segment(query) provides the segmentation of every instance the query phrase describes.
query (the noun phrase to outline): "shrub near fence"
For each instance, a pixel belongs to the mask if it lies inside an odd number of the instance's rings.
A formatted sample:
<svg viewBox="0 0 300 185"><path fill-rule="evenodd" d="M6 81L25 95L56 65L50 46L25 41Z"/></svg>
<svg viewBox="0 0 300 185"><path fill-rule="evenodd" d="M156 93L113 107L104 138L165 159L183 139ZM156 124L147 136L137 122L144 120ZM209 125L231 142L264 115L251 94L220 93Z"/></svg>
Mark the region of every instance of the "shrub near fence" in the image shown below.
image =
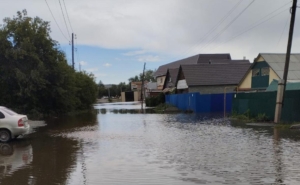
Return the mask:
<svg viewBox="0 0 300 185"><path fill-rule="evenodd" d="M163 103L165 103L165 97L164 93L160 93L160 94L154 97L152 97L146 98L145 103L146 101L146 106L149 107L154 107L159 105Z"/></svg>
<svg viewBox="0 0 300 185"><path fill-rule="evenodd" d="M210 94L190 93L187 93L183 94L166 95L166 103L170 104L177 107L179 109L183 111L187 111L190 110L197 113L210 113L223 112L224 110L224 94ZM232 101L233 93L227 93L226 96L226 113L231 112L232 106Z"/></svg>

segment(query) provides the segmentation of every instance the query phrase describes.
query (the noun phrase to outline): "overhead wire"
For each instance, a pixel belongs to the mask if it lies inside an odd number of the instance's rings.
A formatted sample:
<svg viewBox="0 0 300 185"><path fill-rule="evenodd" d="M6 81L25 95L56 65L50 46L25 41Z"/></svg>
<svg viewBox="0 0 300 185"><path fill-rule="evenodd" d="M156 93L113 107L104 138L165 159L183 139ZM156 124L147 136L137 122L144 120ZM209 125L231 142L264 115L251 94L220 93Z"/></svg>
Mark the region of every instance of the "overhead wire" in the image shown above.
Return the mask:
<svg viewBox="0 0 300 185"><path fill-rule="evenodd" d="M268 14L258 21L252 24L248 27L239 32L225 41L221 42L218 47L214 48L215 49L220 47L220 45L228 42L245 33L246 33L255 28L275 17L283 13L287 10L290 8L288 8L283 10L276 14L272 16L271 15L273 14L282 8L291 3L292 2L289 2L274 10L270 13ZM269 17L270 15L272 17ZM268 17L270 18L267 18Z"/></svg>
<svg viewBox="0 0 300 185"><path fill-rule="evenodd" d="M63 0L63 2L66 13L69 24L72 31L73 32L74 32L73 29L69 16L65 3L65 1Z"/></svg>
<svg viewBox="0 0 300 185"><path fill-rule="evenodd" d="M64 14L61 4L60 0L59 1L59 2L62 13L64 21L68 34L68 35L71 40L70 36L70 33L68 28Z"/></svg>
<svg viewBox="0 0 300 185"><path fill-rule="evenodd" d="M69 42L69 40L65 35L57 22L55 18L49 5L47 1L48 0L45 0L45 1L50 12L55 22L61 33L68 42Z"/></svg>
<svg viewBox="0 0 300 185"><path fill-rule="evenodd" d="M232 13L238 6L243 0L241 0L237 2L234 6L234 7L229 10L225 16L224 15L222 19L218 21L218 23L213 26L202 38L201 36L200 43L201 43L209 36L224 22ZM193 50L200 44L196 44L198 45L191 48ZM186 54L187 54L189 49L188 50L183 53Z"/></svg>
<svg viewBox="0 0 300 185"><path fill-rule="evenodd" d="M279 39L277 43L277 47L278 46L280 42L284 32L287 26L287 22L288 23L290 19L288 18L286 21L285 25L282 31Z"/></svg>
<svg viewBox="0 0 300 185"><path fill-rule="evenodd" d="M255 1L256 0L252 0L236 17L235 15L235 18L231 21L214 37L205 45L204 46L201 50L202 52L205 49L215 41L223 32L227 30L227 28L231 25L246 11Z"/></svg>

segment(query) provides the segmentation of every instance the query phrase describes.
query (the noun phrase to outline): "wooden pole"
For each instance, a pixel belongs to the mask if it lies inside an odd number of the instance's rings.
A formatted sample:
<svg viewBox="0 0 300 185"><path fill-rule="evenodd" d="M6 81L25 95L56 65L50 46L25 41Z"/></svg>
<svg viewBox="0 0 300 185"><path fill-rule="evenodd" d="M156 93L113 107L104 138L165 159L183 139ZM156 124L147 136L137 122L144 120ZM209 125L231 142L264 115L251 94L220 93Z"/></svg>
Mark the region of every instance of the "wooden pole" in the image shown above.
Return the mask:
<svg viewBox="0 0 300 185"><path fill-rule="evenodd" d="M144 83L144 75L146 63L144 63L143 73L142 78L141 92L141 109L143 113L143 103L144 99L143 95Z"/></svg>
<svg viewBox="0 0 300 185"><path fill-rule="evenodd" d="M288 42L286 56L284 71L283 78L283 92L277 92L276 104L276 108L275 112L274 121L275 123L279 123L281 119L281 114L282 108L284 104L284 98L286 87L287 80L289 67L290 57L292 44L294 27L296 12L297 4L297 0L293 0L293 5L291 9L292 10L291 14L291 18L290 25ZM279 89L279 83L278 85L278 91ZM282 97L277 97L280 96Z"/></svg>

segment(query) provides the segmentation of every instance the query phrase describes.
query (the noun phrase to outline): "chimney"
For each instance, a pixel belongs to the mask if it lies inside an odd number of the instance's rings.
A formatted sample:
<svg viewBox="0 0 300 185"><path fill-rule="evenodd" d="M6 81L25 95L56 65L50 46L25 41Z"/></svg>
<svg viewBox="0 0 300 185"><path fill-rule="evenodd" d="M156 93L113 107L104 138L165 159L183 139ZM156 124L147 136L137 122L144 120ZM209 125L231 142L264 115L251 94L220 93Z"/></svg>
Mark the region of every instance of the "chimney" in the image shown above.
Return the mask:
<svg viewBox="0 0 300 185"><path fill-rule="evenodd" d="M246 57L244 55L243 60L246 60Z"/></svg>

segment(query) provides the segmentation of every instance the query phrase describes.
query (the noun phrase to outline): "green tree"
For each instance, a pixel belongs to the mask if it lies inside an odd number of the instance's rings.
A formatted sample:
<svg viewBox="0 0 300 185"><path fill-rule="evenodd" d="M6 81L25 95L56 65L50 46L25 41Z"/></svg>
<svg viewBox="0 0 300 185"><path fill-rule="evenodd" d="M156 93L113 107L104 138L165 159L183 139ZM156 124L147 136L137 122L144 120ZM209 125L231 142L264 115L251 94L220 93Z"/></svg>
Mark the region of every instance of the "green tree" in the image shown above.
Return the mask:
<svg viewBox="0 0 300 185"><path fill-rule="evenodd" d="M152 70L145 70L145 74L144 72L145 77L144 80L150 82L150 81L155 82L156 80L153 75L154 75L154 72L156 71ZM140 75L135 75L135 76L128 79L129 82L133 82L142 81L142 79L143 73L138 74Z"/></svg>
<svg viewBox="0 0 300 185"><path fill-rule="evenodd" d="M64 53L59 48L59 44L50 37L50 29L49 22L43 20L38 17L32 18L27 16L26 9L21 12L17 12L17 16L10 18L5 18L4 23L0 29L0 104L16 109L21 113L33 113L53 114L64 113L85 108L91 106L96 97L95 88L97 92L97 87L92 76L85 73L79 73L73 70L68 64ZM88 90L90 94L83 92ZM82 85L86 83L89 85Z"/></svg>

